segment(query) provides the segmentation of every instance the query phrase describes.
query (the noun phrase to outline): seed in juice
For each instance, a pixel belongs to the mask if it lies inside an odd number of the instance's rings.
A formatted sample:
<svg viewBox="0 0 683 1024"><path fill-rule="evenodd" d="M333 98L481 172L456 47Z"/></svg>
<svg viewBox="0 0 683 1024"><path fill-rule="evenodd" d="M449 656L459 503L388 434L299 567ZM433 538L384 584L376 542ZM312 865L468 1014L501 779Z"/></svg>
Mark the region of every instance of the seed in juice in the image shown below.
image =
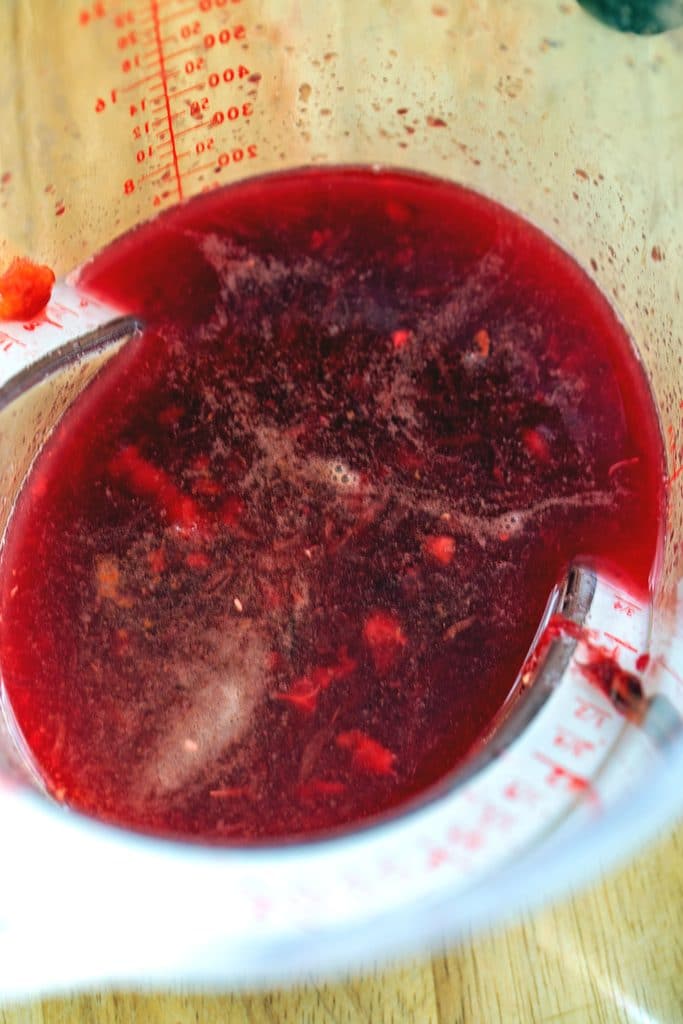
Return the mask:
<svg viewBox="0 0 683 1024"><path fill-rule="evenodd" d="M66 414L38 458L14 509L0 564L0 668L17 723L49 790L71 807L105 820L156 834L230 844L326 835L396 812L458 769L487 734L526 659L551 588L576 556L617 572L636 594L645 594L657 550L662 508L662 451L650 395L619 320L579 266L534 227L491 201L450 183L406 173L330 167L243 181L176 207L114 243L82 270L80 288L138 316L147 326L105 368ZM613 688L625 681L588 666L594 684Z"/></svg>

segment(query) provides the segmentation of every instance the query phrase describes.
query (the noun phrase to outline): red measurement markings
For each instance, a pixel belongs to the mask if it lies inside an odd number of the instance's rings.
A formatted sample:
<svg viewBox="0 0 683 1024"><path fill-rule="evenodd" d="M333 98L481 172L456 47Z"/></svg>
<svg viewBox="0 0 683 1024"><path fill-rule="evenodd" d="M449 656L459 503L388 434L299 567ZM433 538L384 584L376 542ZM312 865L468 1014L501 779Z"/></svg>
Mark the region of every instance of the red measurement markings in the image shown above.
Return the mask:
<svg viewBox="0 0 683 1024"><path fill-rule="evenodd" d="M16 346L24 349L26 346L25 342L5 332L0 330L0 351L5 352Z"/></svg>
<svg viewBox="0 0 683 1024"><path fill-rule="evenodd" d="M544 780L547 785L553 787L560 786L566 788L569 792L580 793L584 793L590 791L591 787L590 781L551 759L541 753L536 753L534 756L538 761L547 766L549 770Z"/></svg>
<svg viewBox="0 0 683 1024"><path fill-rule="evenodd" d="M140 183L149 180L153 180L159 177L167 171L174 168L174 162L156 168L145 175L138 178L138 183Z"/></svg>
<svg viewBox="0 0 683 1024"><path fill-rule="evenodd" d="M503 790L503 795L507 801L517 801L530 806L536 805L541 798L541 794L532 786L524 780L515 779L508 783Z"/></svg>
<svg viewBox="0 0 683 1024"><path fill-rule="evenodd" d="M127 103L130 117L153 116L133 127L133 138L148 143L135 152L137 164L147 163L146 173L123 181L123 193L132 195L140 185L157 181L171 182L173 191L153 196L154 206L161 205L161 198L183 198L185 176L221 171L224 166L257 157L257 146L253 144L235 147L227 151L220 149L223 140L209 133L227 122L250 118L253 113L253 103L245 101L224 108L214 109L210 97L215 101L223 86L245 79L256 81L262 77L239 63L210 72L205 58L199 51L225 52L225 47L245 39L248 31L242 23L210 32L204 31L203 15L219 8L234 8L242 0L198 0L191 4L183 0L140 0L140 9L119 12L114 19L116 27L123 31L116 38L117 47L124 57L121 67L126 76L125 84L96 99L93 107L98 115L116 106L120 96L141 90L143 97ZM217 151L215 160L181 168L181 160L209 154L211 150ZM179 136L194 131L191 151L179 154L177 140ZM189 115L196 121L177 132L173 123ZM92 12L82 19L84 26L95 16L95 5L91 5ZM186 85L188 75L196 75L198 80ZM203 185L203 190L219 185L215 182ZM195 96L205 90L211 95ZM137 71L140 76L130 80Z"/></svg>
<svg viewBox="0 0 683 1024"><path fill-rule="evenodd" d="M222 168L232 163L238 163L245 159L256 159L258 155L257 145L250 144L245 147L240 147L233 149L231 153L223 152L219 153L217 159L213 162L193 167L185 172L186 176L208 170L214 170L217 172Z"/></svg>
<svg viewBox="0 0 683 1024"><path fill-rule="evenodd" d="M576 697L576 707L574 711L574 718L592 725L598 730L602 729L603 725L613 717L610 712L591 702L581 697Z"/></svg>
<svg viewBox="0 0 683 1024"><path fill-rule="evenodd" d="M126 86L120 87L119 91L123 93L132 91L142 85L149 81L152 81L160 76L161 72L158 71L150 75L134 81Z"/></svg>
<svg viewBox="0 0 683 1024"><path fill-rule="evenodd" d="M171 60L182 55L189 53L196 53L197 46L193 44L194 45L187 46L173 52L173 53L166 55L166 60ZM168 40L173 39L174 41L176 37L167 37Z"/></svg>
<svg viewBox="0 0 683 1024"><path fill-rule="evenodd" d="M74 310L58 302L51 301L46 309L48 313L59 316L68 315L78 317L78 313Z"/></svg>
<svg viewBox="0 0 683 1024"><path fill-rule="evenodd" d="M190 175L206 171L214 170L219 171L219 166L215 160L213 162L193 167L189 169L186 173Z"/></svg>
<svg viewBox="0 0 683 1024"><path fill-rule="evenodd" d="M168 86L168 75L164 57L159 18L159 0L150 0L150 12L152 16L153 29L160 60L160 71L163 88L163 95L171 145L177 194L179 200L183 199L183 191L176 146Z"/></svg>
<svg viewBox="0 0 683 1024"><path fill-rule="evenodd" d="M43 325L48 324L60 330L63 330L63 324L56 320L53 320L48 314L48 310L41 315L40 319L30 320L22 325L22 330L32 332L42 327Z"/></svg>
<svg viewBox="0 0 683 1024"><path fill-rule="evenodd" d="M176 133L177 138L188 133L196 130L201 128L205 128L210 123L204 120L195 124L190 127L177 132Z"/></svg>
<svg viewBox="0 0 683 1024"><path fill-rule="evenodd" d="M632 652L638 654L638 649L634 646L621 638L609 632L604 631L604 636L614 641L619 645Z"/></svg>
<svg viewBox="0 0 683 1024"><path fill-rule="evenodd" d="M196 5L192 5L184 8L179 11L176 11L171 14L167 14L159 18L159 22L163 24L177 18L191 15L196 13Z"/></svg>
<svg viewBox="0 0 683 1024"><path fill-rule="evenodd" d="M613 605L613 610L623 612L628 617L632 617L636 612L640 611L640 606L631 601L627 598L623 596L616 596Z"/></svg>
<svg viewBox="0 0 683 1024"><path fill-rule="evenodd" d="M474 829L486 832L493 831L507 832L514 827L518 819L515 814L511 813L509 809L499 807L497 804L487 801L482 804L479 808L479 813L474 825Z"/></svg>
<svg viewBox="0 0 683 1024"><path fill-rule="evenodd" d="M163 91L162 96L158 98L163 102L165 94L167 80L181 73L177 68L176 70L169 70L160 82L150 87L150 91L159 89Z"/></svg>
<svg viewBox="0 0 683 1024"><path fill-rule="evenodd" d="M203 83L200 82L188 87L182 89L176 90L169 94L170 98L174 98L180 95L203 88Z"/></svg>
<svg viewBox="0 0 683 1024"><path fill-rule="evenodd" d="M595 750L595 743L580 736L574 733L570 730L562 726L557 726L553 741L553 745L561 749L567 750L574 758L579 758L584 754Z"/></svg>
<svg viewBox="0 0 683 1024"><path fill-rule="evenodd" d="M426 853L426 866L428 870L435 870L445 865L458 868L464 871L471 869L471 859L461 852L456 850L452 847L448 848L440 847L429 847Z"/></svg>
<svg viewBox="0 0 683 1024"><path fill-rule="evenodd" d="M466 852L474 853L482 849L486 842L486 835L480 828L463 828L459 826L455 826L449 829L447 836L448 844L457 847L462 847Z"/></svg>

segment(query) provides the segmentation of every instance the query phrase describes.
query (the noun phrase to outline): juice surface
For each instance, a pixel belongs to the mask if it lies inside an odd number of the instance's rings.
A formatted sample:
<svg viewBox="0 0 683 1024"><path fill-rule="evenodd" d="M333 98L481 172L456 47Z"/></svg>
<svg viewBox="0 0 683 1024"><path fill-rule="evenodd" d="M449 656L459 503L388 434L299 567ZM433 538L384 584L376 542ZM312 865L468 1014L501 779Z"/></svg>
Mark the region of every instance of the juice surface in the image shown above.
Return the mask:
<svg viewBox="0 0 683 1024"><path fill-rule="evenodd" d="M52 794L75 809L145 831L229 843L321 835L394 809L450 773L486 733L524 660L552 586L577 555L621 576L643 595L656 557L662 507L662 455L653 403L623 329L600 292L570 258L531 225L491 201L452 184L404 173L343 168L299 171L243 182L175 208L114 243L83 270L80 286L144 318L147 326L75 403L40 456L17 505L2 554L0 658L4 682L16 719Z"/></svg>

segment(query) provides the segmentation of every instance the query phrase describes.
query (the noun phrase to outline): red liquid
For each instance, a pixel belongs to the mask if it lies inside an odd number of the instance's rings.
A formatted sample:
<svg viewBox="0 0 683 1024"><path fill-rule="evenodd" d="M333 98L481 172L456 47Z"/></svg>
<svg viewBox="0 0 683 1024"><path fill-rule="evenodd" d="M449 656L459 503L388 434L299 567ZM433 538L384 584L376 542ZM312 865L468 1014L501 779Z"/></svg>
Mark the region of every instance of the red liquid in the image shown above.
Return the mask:
<svg viewBox="0 0 683 1024"><path fill-rule="evenodd" d="M571 558L584 556L623 573L634 588L645 591L656 552L662 501L660 439L649 394L622 329L604 299L571 259L524 221L469 191L425 178L360 170L304 171L240 184L176 208L114 244L85 269L81 282L93 292L145 317L149 330L107 368L54 433L18 503L3 556L1 645L3 676L18 722L51 790L73 808L149 831L229 842L309 835L351 824L394 808L451 772L481 738L513 685L552 587Z"/></svg>

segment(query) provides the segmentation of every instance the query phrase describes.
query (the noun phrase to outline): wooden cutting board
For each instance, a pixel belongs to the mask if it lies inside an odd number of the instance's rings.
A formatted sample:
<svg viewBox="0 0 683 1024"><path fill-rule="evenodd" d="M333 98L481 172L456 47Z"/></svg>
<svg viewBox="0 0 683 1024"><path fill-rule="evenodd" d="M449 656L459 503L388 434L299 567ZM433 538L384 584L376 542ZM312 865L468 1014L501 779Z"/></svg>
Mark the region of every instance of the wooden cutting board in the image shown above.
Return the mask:
<svg viewBox="0 0 683 1024"><path fill-rule="evenodd" d="M505 1024L681 1024L683 1020L683 825L643 851L635 861L580 894L429 960L415 960L399 967L331 984L247 994L189 994L178 990L149 993L103 992L27 1002L0 1010L0 1024L298 1024Z"/></svg>

